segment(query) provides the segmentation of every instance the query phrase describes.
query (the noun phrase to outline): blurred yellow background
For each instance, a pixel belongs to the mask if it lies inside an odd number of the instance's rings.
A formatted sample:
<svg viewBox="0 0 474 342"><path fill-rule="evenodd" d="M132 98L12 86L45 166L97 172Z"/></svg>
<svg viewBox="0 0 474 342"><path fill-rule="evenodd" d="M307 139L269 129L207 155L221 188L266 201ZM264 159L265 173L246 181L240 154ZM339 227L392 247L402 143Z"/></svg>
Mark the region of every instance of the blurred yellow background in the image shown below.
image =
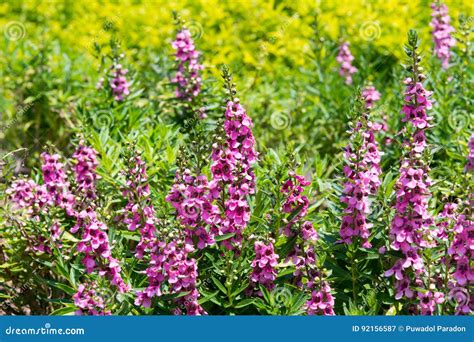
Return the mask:
<svg viewBox="0 0 474 342"><path fill-rule="evenodd" d="M171 52L169 44L174 35L173 10L178 11L194 32L198 49L204 52L206 66L213 68L220 63L239 62L248 66L269 71L276 66L298 66L304 63L303 53L309 49L308 40L313 34L311 27L316 9L320 14L320 26L333 38L344 38L353 44L371 44L389 51L398 57L402 56L402 46L406 39L406 33L409 28L418 29L424 44L431 44L430 31L430 1L390 0L366 1L362 0L274 1L259 0L235 1L202 0L182 1L85 1L65 0L61 1L9 1L0 5L0 23L2 27L12 20L24 23L27 36L34 37L38 34L44 34L51 38L57 37L65 47L80 51L90 47L94 41L104 42L108 40L112 25L125 49L131 51L149 48ZM451 19L456 22L459 14L472 15L473 3L468 0L447 0Z"/></svg>

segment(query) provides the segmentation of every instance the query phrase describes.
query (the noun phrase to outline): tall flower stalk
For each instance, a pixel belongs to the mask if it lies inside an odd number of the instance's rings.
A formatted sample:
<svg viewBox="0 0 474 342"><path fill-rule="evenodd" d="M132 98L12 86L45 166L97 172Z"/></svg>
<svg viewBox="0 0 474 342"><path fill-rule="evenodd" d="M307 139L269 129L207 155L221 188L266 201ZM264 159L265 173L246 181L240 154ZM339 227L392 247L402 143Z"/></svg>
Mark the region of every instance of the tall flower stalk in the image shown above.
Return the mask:
<svg viewBox="0 0 474 342"><path fill-rule="evenodd" d="M158 230L159 221L156 217L155 210L151 198L146 165L137 151L132 151L127 157L126 185L123 189L123 195L127 200L124 222L131 231L139 230L140 234L140 241L135 250L135 256L139 259L143 259L148 263L145 272L148 282L144 290L138 291L135 304L148 308L152 306L153 297L161 297L166 294L176 296L186 292L184 296L178 296L174 301L176 306L173 311L174 314L181 314L183 308L188 315L200 315L206 313L198 303L199 293L196 289L198 272L196 260L189 255L194 251L192 239L184 239L182 232L178 229Z"/></svg>
<svg viewBox="0 0 474 342"><path fill-rule="evenodd" d="M339 74L345 78L345 82L348 86L353 83L352 75L357 72L357 68L352 65L354 58L350 51L348 42L343 42L339 48L338 56L335 58L340 65Z"/></svg>
<svg viewBox="0 0 474 342"><path fill-rule="evenodd" d="M175 94L178 99L188 102L192 102L201 92L202 79L200 73L204 67L199 61L200 52L196 50L195 45L190 32L178 16L176 20L179 26L175 39L172 43L173 49L177 51L175 52L176 68L176 72L172 80L172 82L176 84Z"/></svg>
<svg viewBox="0 0 474 342"><path fill-rule="evenodd" d="M122 293L127 292L130 287L124 281L121 275L121 267L118 260L112 256L112 250L107 233L107 225L101 221L95 210L95 205L94 201L97 197L95 185L98 178L96 171L98 165L97 154L95 150L80 143L73 156L75 163L73 170L75 178L75 189L71 186L59 155L45 152L41 155L43 161L42 168L44 185L38 185L32 181L23 181L14 183L12 188L9 192L12 196L12 200L18 203L19 207L28 208L28 212L34 220L39 220L40 213L49 213L51 208L62 208L67 216L75 220L75 224L69 231L74 234L80 233L80 239L76 247L78 252L83 254L82 262L87 273L97 272L100 276L106 276L114 286ZM84 286L80 287L74 298L80 309L78 313L98 314L99 310L93 309L86 302L93 296L92 292L84 292ZM55 220L50 228L52 242L60 245L59 238L61 234L59 223ZM50 251L50 247L41 243L35 248L46 252ZM99 308L103 306L101 301Z"/></svg>
<svg viewBox="0 0 474 342"><path fill-rule="evenodd" d="M189 255L196 249L191 245L186 243L182 238L180 231L171 227L166 230L162 230L162 234L156 237L153 247L150 253L150 260L145 272L147 276L148 284L145 289L137 292L136 305L141 305L146 308L151 307L153 298L155 297L159 298L165 295L171 295L176 297L174 300L176 306L173 310L173 314L177 315L181 314L183 309L185 310L187 315L203 315L207 313L204 310L198 303L199 295L197 288L197 282L198 272L196 260ZM183 293L186 295L178 296ZM165 237L164 233L168 233Z"/></svg>
<svg viewBox="0 0 474 342"><path fill-rule="evenodd" d="M293 274L296 285L302 290L308 293L310 297L305 306L307 314L312 315L334 315L334 299L331 293L331 288L318 264L318 261L315 249L315 245L319 237L311 221L305 220L309 204L309 200L303 193L305 187L310 185L310 182L305 180L303 176L298 175L294 172L290 171L287 178L283 183L281 191L285 196L284 201L281 208L282 212L287 213L289 217L284 219L285 225L283 231L286 236L295 241L293 249L289 253L286 260L291 262L294 266L296 270Z"/></svg>
<svg viewBox="0 0 474 342"><path fill-rule="evenodd" d="M431 196L429 189L431 182L428 173L430 168L425 161L423 154L427 145L425 132L430 126L430 118L426 113L432 106L430 98L432 93L424 89L422 81L426 78L420 65L421 58L418 52L419 43L417 34L414 30L410 30L408 36L408 43L404 49L408 57L407 70L409 75L404 82L406 86L404 97L405 102L403 109L405 126L403 130L405 140L403 144L404 152L402 157L399 177L396 183L396 194L395 215L392 220L390 232L391 248L401 253L402 257L396 261L393 267L386 272L386 276L395 276L395 298L400 299L404 297L409 299L414 297L416 289L424 286L421 277L425 272L425 267L422 256L422 249L433 246L428 240L429 230L433 220L428 211L428 202ZM418 296L425 296L425 291Z"/></svg>
<svg viewBox="0 0 474 342"><path fill-rule="evenodd" d="M130 286L124 282L121 276L121 267L118 260L112 256L112 250L107 233L108 227L99 217L95 210L95 205L91 201L96 198L96 182L98 178L96 171L98 164L97 159L97 151L89 147L85 146L81 143L74 154L75 163L74 172L78 193L75 210L76 223L70 233L81 233L81 240L77 246L77 250L84 254L82 261L87 273L91 273L97 269L100 276L108 276L112 284L116 286L119 291L123 293L129 291Z"/></svg>
<svg viewBox="0 0 474 342"><path fill-rule="evenodd" d="M472 266L472 262L474 250L474 222L472 219L472 210L469 204L469 200L458 204L452 203L447 203L444 207L442 212L438 216L437 221L436 237L445 243L447 247L444 259L445 266L444 289L447 293L449 302L454 305L454 313L457 315L466 315L471 313L474 309L474 299L470 298L469 294L470 288L474 283L474 270Z"/></svg>
<svg viewBox="0 0 474 342"><path fill-rule="evenodd" d="M381 183L379 178L381 173L380 162L381 155L375 136L375 132L379 125L375 125L369 118L369 108L363 98L359 97L356 103L356 108L357 116L350 131L351 135L351 142L345 149L344 155L346 163L343 170L346 178L344 185L343 195L341 201L345 206L340 233L341 238L344 243L351 244L356 238L360 239L364 248L369 248L372 246L369 241L371 224L367 222L368 214L371 212L369 196L376 194L377 190Z"/></svg>
<svg viewBox="0 0 474 342"><path fill-rule="evenodd" d="M148 182L148 177L146 169L146 165L136 150L127 158L128 169L124 173L126 177L126 183L123 189L123 196L127 198L128 202L125 208L125 215L124 222L130 231L134 231L138 229L140 233L140 241L136 247L135 254L137 258L142 259L145 253L151 251L154 247L156 236L156 229L157 219L155 215L155 209L150 198L150 190Z"/></svg>
<svg viewBox="0 0 474 342"><path fill-rule="evenodd" d="M255 140L252 133L253 122L235 96L235 89L228 69L224 67L223 76L230 97L226 105L224 127L224 136L219 139L213 145L211 171L212 175L211 192L224 212L219 227L219 234L233 234L232 239L223 240L223 245L229 249L233 249L241 244L243 232L247 226L250 219L250 209L247 197L255 193L255 177L252 167L258 158L255 149Z"/></svg>
<svg viewBox="0 0 474 342"><path fill-rule="evenodd" d="M432 33L434 44L434 50L436 55L441 61L443 68L448 68L451 55L450 49L455 45L456 41L454 37L450 34L456 30L450 25L450 17L448 13L448 9L446 5L439 2L435 3L431 4L432 12L432 20L430 24L432 28Z"/></svg>

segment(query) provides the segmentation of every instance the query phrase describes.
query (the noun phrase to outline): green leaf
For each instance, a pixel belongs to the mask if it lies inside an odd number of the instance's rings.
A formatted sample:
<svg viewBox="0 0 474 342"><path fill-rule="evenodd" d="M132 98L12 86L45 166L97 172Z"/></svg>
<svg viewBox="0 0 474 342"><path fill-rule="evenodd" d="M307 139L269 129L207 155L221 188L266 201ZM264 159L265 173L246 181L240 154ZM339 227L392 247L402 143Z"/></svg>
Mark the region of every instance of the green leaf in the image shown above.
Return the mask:
<svg viewBox="0 0 474 342"><path fill-rule="evenodd" d="M215 292L207 294L208 295L203 296L203 298L202 298L197 302L200 304L202 304L208 301L213 299L219 292L220 291L215 291Z"/></svg>
<svg viewBox="0 0 474 342"><path fill-rule="evenodd" d="M68 306L61 308L54 311L49 315L53 316L62 316L70 314L76 311L78 309L74 306Z"/></svg>
<svg viewBox="0 0 474 342"><path fill-rule="evenodd" d="M239 294L243 291L248 288L249 284L248 282L244 282L242 286L236 290L231 294L231 297L235 298Z"/></svg>
<svg viewBox="0 0 474 342"><path fill-rule="evenodd" d="M216 237L215 236L215 241L218 242L226 240L236 235L234 234L236 233L229 233Z"/></svg>
<svg viewBox="0 0 474 342"><path fill-rule="evenodd" d="M76 292L76 290L69 286L61 283L50 280L42 279L47 283L52 286L64 291L66 293L71 296L75 294Z"/></svg>
<svg viewBox="0 0 474 342"><path fill-rule="evenodd" d="M214 283L223 293L227 295L227 291L223 284L216 278L213 276L211 276L211 278Z"/></svg>
<svg viewBox="0 0 474 342"><path fill-rule="evenodd" d="M250 305L255 304L255 299L251 298L253 299L245 299L241 301L233 307L238 308L242 308Z"/></svg>

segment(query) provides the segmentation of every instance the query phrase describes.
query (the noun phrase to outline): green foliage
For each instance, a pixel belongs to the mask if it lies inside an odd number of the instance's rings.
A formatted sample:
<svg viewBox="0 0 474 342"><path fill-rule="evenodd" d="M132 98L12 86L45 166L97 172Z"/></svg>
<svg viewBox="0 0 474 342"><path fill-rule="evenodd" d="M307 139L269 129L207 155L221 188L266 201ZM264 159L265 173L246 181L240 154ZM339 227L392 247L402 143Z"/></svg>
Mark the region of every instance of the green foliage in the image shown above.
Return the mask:
<svg viewBox="0 0 474 342"><path fill-rule="evenodd" d="M199 50L201 42L208 50L203 58L210 71L205 73L201 98L197 103L184 104L175 98L172 77L174 65L171 48L154 49L143 47L140 39L118 41L119 31L112 25L101 31L101 42L94 42L92 50L80 51L73 43L65 45L60 33L28 31L27 39L2 42L0 60L0 114L2 118L0 153L1 176L0 191L0 313L70 315L76 310L71 298L82 280L93 279L109 310L116 314L170 314L172 299L185 294L163 296L148 309L134 305L134 292L119 294L103 277L85 274L80 256L74 251L79 238L68 232L75 223L62 212L41 213L39 221L25 220L12 209L6 193L11 181L23 174L39 180L41 176L39 155L46 146L67 160L81 138L100 154L97 212L109 228L108 234L116 258L121 260L124 280L136 291L146 287L145 264L134 257L133 248L139 239L138 233L130 232L117 217L126 204L120 189L125 186L126 153L130 145L142 153L150 180L151 197L163 230L177 225L172 207L165 201L178 168L189 167L209 175L211 145L222 135L223 105L227 99L238 97L252 119L259 158L256 167L256 195L249 199L251 217L239 255L217 244L197 253L199 302L210 314L242 315L253 314L278 315L301 315L309 296L289 280L295 268L282 262L298 241L281 237L281 228L299 213L283 214L281 186L291 169L313 181L304 194L311 200L307 219L314 223L320 237L316 247L318 267L332 286L336 302L336 314L369 315L408 313L407 306L394 299L393 285L383 274L397 252L378 253L379 247L389 248L388 234L395 197L394 189L401 153L401 119L403 70L399 51L386 50L378 43L365 42L354 47L355 64L359 71L354 77L354 86L347 86L338 74L336 58L339 41L325 29L325 23L311 13L302 21L311 38L300 37L309 47L298 52L299 56L286 58L278 52L263 54L265 68L254 61L247 66L245 51L232 52L233 59L221 64L223 56L240 46L224 46L213 37L221 28L206 26L206 34L195 42ZM467 143L472 132L472 69L469 20L462 18L457 24L458 45L453 49L452 66L445 71L427 49L423 52L428 89L434 91L433 127L428 134L433 198L430 209L433 214L440 212L447 201L465 200L473 185L471 176L463 171L468 153ZM339 199L342 192L342 148L348 144L354 93L370 81L382 94L382 98L372 111L373 120L386 123L388 129L377 137L383 150L382 181L369 219L373 224L370 250L338 243L342 208ZM275 240L275 253L281 256L275 287L272 291L260 286L261 296L247 295L255 237ZM119 62L129 69L131 94L122 102L115 101L108 87L98 90L94 86L101 77L106 78L110 66ZM61 222L63 248L52 248L51 253L33 253L28 236L35 235L51 240L49 229L55 216ZM270 30L262 26L258 33L252 27L240 43L259 47ZM408 57L416 58L412 50L420 46L416 31L409 31L409 43L405 50ZM23 17L40 22L46 19L29 10L16 9ZM57 23L66 28L71 18L65 9ZM206 108L207 119L196 118L196 108ZM233 238L232 233L216 238L217 242ZM224 85L214 77L223 69ZM234 8L231 13L238 19L243 14ZM213 51L210 47L223 50L206 60ZM439 260L440 256L426 254L426 258ZM169 40L171 31L160 32ZM237 84L230 78L233 71ZM240 34L247 31L239 25Z"/></svg>

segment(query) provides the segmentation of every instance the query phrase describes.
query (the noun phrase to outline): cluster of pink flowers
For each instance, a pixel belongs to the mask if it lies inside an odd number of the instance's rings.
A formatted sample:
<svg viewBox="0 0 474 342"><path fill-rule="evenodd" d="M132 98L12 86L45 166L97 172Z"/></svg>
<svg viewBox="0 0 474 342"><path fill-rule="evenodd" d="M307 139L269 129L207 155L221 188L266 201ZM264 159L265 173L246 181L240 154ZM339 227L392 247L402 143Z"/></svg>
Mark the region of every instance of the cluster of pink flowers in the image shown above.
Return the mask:
<svg viewBox="0 0 474 342"><path fill-rule="evenodd" d="M110 311L105 310L105 306L103 298L98 295L94 289L95 285L94 283L86 285L82 284L78 285L78 290L73 296L74 303L79 309L74 312L78 315L92 315L96 316L111 315Z"/></svg>
<svg viewBox="0 0 474 342"><path fill-rule="evenodd" d="M250 219L250 209L247 200L248 195L254 194L255 190L255 176L252 169L252 165L256 162L257 154L254 147L255 141L252 132L253 123L243 107L237 102L228 101L226 109L224 127L226 135L226 139L225 144L214 143L213 147L211 171L213 178L209 185L211 194L214 199L218 200L225 197L226 199L224 204L225 212L222 221L219 225L219 234L235 233L234 237L223 241L223 245L230 249L233 249L232 243L240 245L242 238L242 233ZM222 198L222 193L227 190L227 195Z"/></svg>
<svg viewBox="0 0 474 342"><path fill-rule="evenodd" d="M445 298L443 293L439 292L425 291L427 292L421 293L423 292L418 292L418 297L420 304L421 314L424 315L431 315L435 314L436 304L440 304L444 302Z"/></svg>
<svg viewBox="0 0 474 342"><path fill-rule="evenodd" d="M340 230L341 242L352 244L354 237L361 237L363 248L370 248L372 244L368 241L370 234L369 230L373 225L367 222L367 215L371 212L370 207L369 196L375 194L381 183L380 178L381 171L380 164L381 154L378 147L374 132L379 127L371 122L365 120L357 122L351 132L353 141L360 136L360 146L351 146L351 143L346 147L344 155L346 162L343 170L347 181L344 184L343 195L340 202L346 204Z"/></svg>
<svg viewBox="0 0 474 342"><path fill-rule="evenodd" d="M196 177L192 175L190 170L186 169L182 175L178 172L176 173L175 182L171 190L166 199L176 209L178 218L180 222L185 228L186 242L193 245L193 237L197 238L197 247L201 249L214 244L214 234L218 233L218 227L221 221L219 206L212 204L213 198L211 195L207 177L202 174Z"/></svg>
<svg viewBox="0 0 474 342"><path fill-rule="evenodd" d="M176 51L175 58L178 63L176 74L172 81L177 84L176 95L178 98L190 101L200 93L202 81L200 75L200 71L204 68L199 62L199 53L196 49L189 30L183 29L177 33L176 39L172 42L172 46Z"/></svg>
<svg viewBox="0 0 474 342"><path fill-rule="evenodd" d="M465 171L468 172L473 171L474 169L474 133L473 133L468 144L469 152L467 159L467 163L465 167Z"/></svg>
<svg viewBox="0 0 474 342"><path fill-rule="evenodd" d="M339 74L345 78L345 83L349 85L352 84L352 75L358 70L351 64L354 59L350 51L348 42L344 42L340 45L338 55L336 59L340 66Z"/></svg>
<svg viewBox="0 0 474 342"><path fill-rule="evenodd" d="M63 168L63 164L59 160L60 158L58 154L52 155L44 153L41 156L43 160L42 168L44 181L43 185L36 184L33 180L28 179L19 179L13 182L11 186L6 192L17 209L25 209L28 216L37 221L41 221L40 216L41 213L47 213L50 207L56 206L64 209L69 216L74 215L74 204L75 200L69 189L70 186ZM47 237L39 235L28 236L30 243L30 251L52 254L52 244L61 249L62 245L59 240L62 233L62 230L56 221L49 228L50 235Z"/></svg>
<svg viewBox="0 0 474 342"><path fill-rule="evenodd" d="M73 155L73 157L77 162L73 169L76 176L77 187L77 191L80 195L82 200L87 201L95 200L97 197L95 187L95 183L100 177L97 175L96 170L98 165L97 156L97 151L90 147L80 144Z"/></svg>
<svg viewBox="0 0 474 342"><path fill-rule="evenodd" d="M425 89L420 81L416 81L411 78L407 78L404 82L406 85L405 98L405 104L402 109L402 111L405 115L402 121L411 123L417 130L414 135L416 152L421 153L424 149L426 141L423 130L429 127L429 122L432 118L427 115L426 111L432 109L432 103L430 99L432 92Z"/></svg>
<svg viewBox="0 0 474 342"><path fill-rule="evenodd" d="M381 99L381 95L374 86L366 86L362 91L362 96L365 102L365 106L368 110L369 109L373 108L374 103L380 100Z"/></svg>
<svg viewBox="0 0 474 342"><path fill-rule="evenodd" d="M473 259L474 247L474 222L468 218L468 216L459 212L462 207L454 203L446 203L442 212L438 214L436 228L433 232L435 237L446 242L450 242L448 250L448 256L444 256L450 261L447 264L448 269L455 269L450 275L450 281L448 285L449 290L449 299L454 301L456 305L455 310L455 314L460 315L465 315L471 313L474 309L474 301L469 299L468 295L470 286L474 283L474 271L469 263Z"/></svg>
<svg viewBox="0 0 474 342"><path fill-rule="evenodd" d="M43 179L46 190L47 202L50 206L54 205L64 209L68 215L74 215L73 207L75 202L74 197L70 191L70 186L65 173L63 169L64 165L59 161L60 157L58 154L51 155L45 152L44 151L41 155L43 160L42 169Z"/></svg>
<svg viewBox="0 0 474 342"><path fill-rule="evenodd" d="M458 205L450 202L445 204L442 211L438 214L436 222L436 227L431 232L432 237L439 239L443 241L448 241L449 235L451 233L453 222L455 222L457 217L456 212Z"/></svg>
<svg viewBox="0 0 474 342"><path fill-rule="evenodd" d="M310 184L310 182L305 180L305 178L296 174L292 170L288 174L288 179L284 183L282 187L281 192L285 194L285 200L281 208L283 212L293 216L284 228L283 233L288 237L294 236L296 234L293 230L294 224L306 216L309 205L309 200L304 194L304 188ZM298 213L291 215L295 211Z"/></svg>
<svg viewBox="0 0 474 342"><path fill-rule="evenodd" d="M23 179L19 179L14 181L10 187L6 190L6 194L9 195L9 199L14 205L18 209L26 209L27 213L31 216L38 220L37 214L41 208L45 207L49 201L48 200L48 194L44 185L37 185L33 180L29 179Z"/></svg>
<svg viewBox="0 0 474 342"><path fill-rule="evenodd" d="M130 94L129 89L130 85L125 76L128 72L128 70L123 68L121 64L117 64L112 66L113 70L112 78L109 83L116 101L123 101L124 97Z"/></svg>
<svg viewBox="0 0 474 342"><path fill-rule="evenodd" d="M113 257L107 234L107 226L103 222L99 220L94 210L83 210L77 214L77 221L75 225L71 230L71 233L76 233L82 229L81 240L76 247L78 251L85 254L82 261L87 273L92 273L98 266L98 272L101 277L105 275L109 277L112 284L116 286L119 291L123 293L130 289L129 285L125 284L120 274L121 268L118 260Z"/></svg>
<svg viewBox="0 0 474 342"><path fill-rule="evenodd" d="M279 256L274 252L274 247L272 242L266 244L257 240L254 245L255 257L251 264L253 270L250 278L251 282L251 286L255 287L257 284L261 284L269 290L272 290L275 286L274 282L276 278L277 273L275 267L278 263Z"/></svg>
<svg viewBox="0 0 474 342"><path fill-rule="evenodd" d="M79 196L77 203L83 203L77 206L75 215L77 222L71 230L72 234L81 231L81 240L76 247L78 251L85 254L82 261L88 273L93 272L98 265L99 275L107 275L114 286L115 285L120 292L127 292L130 288L123 280L120 274L121 268L118 260L113 257L107 234L107 225L99 219L97 214L89 201L96 197L95 181L99 178L96 174L97 163L97 152L93 149L80 144L73 156L76 162L74 169L74 173L78 190L77 192ZM88 200L87 205L83 202Z"/></svg>
<svg viewBox="0 0 474 342"><path fill-rule="evenodd" d="M192 236L188 235L184 242L181 232L177 233L177 238L168 243L161 239L157 227L158 221L155 215L155 210L151 200L145 162L135 153L129 160L129 167L125 175L127 179L122 195L128 199L125 211L125 223L132 232L139 228L141 239L136 248L136 256L141 260L145 255L150 256L149 265L144 272L148 279L148 286L142 291L138 291L135 304L150 308L153 297L162 297L164 288L168 289L166 294L173 294L188 293L174 300L177 306L173 312L181 315L181 308L185 308L187 315L200 315L206 313L198 303L199 294L196 288L197 272L197 264L195 259L188 257L194 250ZM178 210L186 210L177 204L182 204L182 198L177 198L184 194L197 197L203 188L198 186L191 188L194 180L186 173L184 179L188 182L189 188L183 190L180 186L185 187L185 184L176 184L172 187L178 192L171 191L167 198ZM180 214L177 215L184 220L187 216ZM188 221L182 223L191 224Z"/></svg>
<svg viewBox="0 0 474 342"><path fill-rule="evenodd" d="M331 293L331 289L329 285L326 281L322 281L318 289L314 289L311 294L311 299L307 303L307 313L310 315L335 315L334 308L334 299Z"/></svg>
<svg viewBox="0 0 474 342"><path fill-rule="evenodd" d="M154 207L151 202L146 165L139 155L135 155L129 161L130 166L125 175L127 179L126 184L123 190L123 196L127 198L128 202L125 208L125 215L124 222L130 231L134 231L139 228L140 236L140 241L136 247L135 256L140 259L143 258L145 252L149 252L153 248L155 243L156 225L157 221Z"/></svg>
<svg viewBox="0 0 474 342"><path fill-rule="evenodd" d="M450 49L455 45L456 41L452 36L451 33L455 31L453 27L450 24L450 17L448 13L448 7L444 4L436 4L431 4L432 12L432 20L430 24L433 30L432 34L435 46L435 52L437 57L441 60L443 68L448 68L449 62L451 55Z"/></svg>
<svg viewBox="0 0 474 342"><path fill-rule="evenodd" d="M43 164L42 169L44 185L38 185L31 180L23 180L15 182L9 192L12 196L12 200L20 207L30 207L29 212L37 216L40 211L47 212L49 207L55 206L64 209L67 215L77 220L75 226L71 229L71 233L75 233L82 229L82 238L77 247L78 251L85 254L82 260L87 272L91 273L99 263L99 275L108 275L112 283L122 292L126 292L130 288L124 282L120 275L120 266L118 262L111 254L111 250L106 232L107 228L105 224L98 219L97 215L89 201L95 198L95 182L98 177L95 172L98 163L96 159L97 151L80 144L74 155L76 163L74 169L77 187L77 197L73 196L63 165L60 161L59 155L55 154L42 153ZM57 243L61 233L59 225L56 221L50 228L52 241ZM39 251L50 252L51 248L45 245L46 239L35 248Z"/></svg>
<svg viewBox="0 0 474 342"><path fill-rule="evenodd" d="M474 256L474 221L471 220L463 214L458 214L454 219L453 233L454 237L452 242L448 250L448 254L451 256L452 262L455 266L455 270L452 276L455 282L454 287L458 289L464 288L466 294L469 293L469 289L474 283L474 270L471 265L471 261ZM466 296L457 303L456 310L456 314L468 314L474 310L473 303L468 301L468 296Z"/></svg>
<svg viewBox="0 0 474 342"><path fill-rule="evenodd" d="M285 226L283 232L287 237L296 237L300 239L301 243L296 243L293 249L288 255L285 262L291 261L296 269L293 274L296 283L298 287L311 293L311 299L306 303L307 313L312 315L317 314L330 315L334 315L333 307L334 302L329 285L324 279L317 267L317 261L314 246L319 237L313 225L310 221L305 220L309 205L309 200L303 193L306 186L310 185L310 182L305 180L303 176L298 175L291 170L288 174L288 179L283 183L281 191L285 194L285 198L281 208L283 213L287 213L291 217L290 221L285 219ZM303 283L303 276L306 276L307 282Z"/></svg>
<svg viewBox="0 0 474 342"><path fill-rule="evenodd" d="M163 285L166 281L169 287L169 294L177 294L183 292L190 292L184 296L180 297L175 300L177 304L184 307L188 315L201 315L206 313L198 303L199 294L196 288L197 270L196 260L187 255L195 250L192 245L184 243L179 240L167 243L157 241L152 251L150 265L146 271L149 283L148 287L143 291L138 292L135 304L150 308L152 297L160 297L163 295L162 290ZM181 314L181 308L178 306L174 312L176 314Z"/></svg>
<svg viewBox="0 0 474 342"><path fill-rule="evenodd" d="M411 267L414 271L416 281L424 271L424 264L419 252L426 247L433 247L433 241L428 241L429 235L429 229L433 222L428 210L428 201L430 197L429 187L431 183L428 173L428 167L422 163L421 154L426 146L426 141L424 130L429 127L429 118L425 112L432 107L429 99L431 92L426 91L421 82L408 78L404 81L407 86L405 93L405 104L403 108L405 115L404 121L409 122L414 130L412 141L406 143L409 150L408 154L402 162L400 170L400 176L396 183L397 199L395 207L396 213L392 221L390 233L392 241L391 246L393 250L401 251L404 256L401 260L396 261L395 265L385 273L387 277L395 274L396 282L396 298L400 299L404 295L409 298L413 296L413 292L410 288L410 278L408 271Z"/></svg>

